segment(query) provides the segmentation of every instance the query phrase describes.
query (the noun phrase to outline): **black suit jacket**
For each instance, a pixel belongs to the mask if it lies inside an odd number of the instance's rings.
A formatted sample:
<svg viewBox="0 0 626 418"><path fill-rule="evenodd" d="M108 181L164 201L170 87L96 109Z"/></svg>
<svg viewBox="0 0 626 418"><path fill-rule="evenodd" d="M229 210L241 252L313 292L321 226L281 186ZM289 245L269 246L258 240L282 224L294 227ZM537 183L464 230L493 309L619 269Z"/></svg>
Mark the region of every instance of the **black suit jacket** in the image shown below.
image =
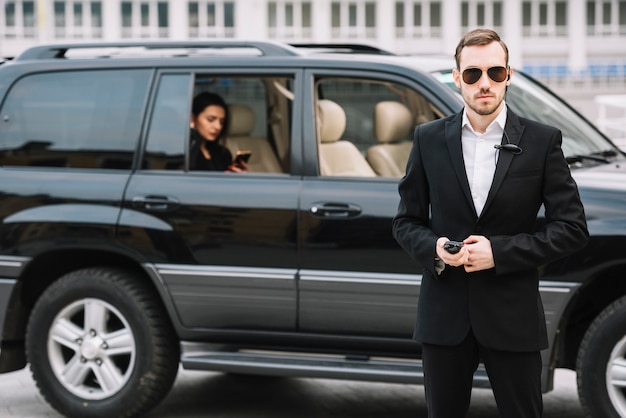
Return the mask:
<svg viewBox="0 0 626 418"><path fill-rule="evenodd" d="M523 151L518 155L500 150L492 185L482 212L479 217L474 207L464 165L461 141L462 112L417 127L406 173L399 185L400 204L393 222L393 234L404 250L425 267L420 292L414 338L423 343L454 345L460 343L471 327L478 341L489 348L516 351L535 351L548 347L544 312L538 289L538 267L582 248L587 243L588 235L584 212L577 189L561 150L562 135L558 129L519 117L509 109L505 129L509 141L520 146ZM491 242L495 264L494 269L467 274L463 268L447 266L439 276L435 274L436 240L443 235L453 240L462 240L473 234L486 236ZM537 231L536 218L543 203L547 225ZM505 135L501 143L507 143Z"/></svg>

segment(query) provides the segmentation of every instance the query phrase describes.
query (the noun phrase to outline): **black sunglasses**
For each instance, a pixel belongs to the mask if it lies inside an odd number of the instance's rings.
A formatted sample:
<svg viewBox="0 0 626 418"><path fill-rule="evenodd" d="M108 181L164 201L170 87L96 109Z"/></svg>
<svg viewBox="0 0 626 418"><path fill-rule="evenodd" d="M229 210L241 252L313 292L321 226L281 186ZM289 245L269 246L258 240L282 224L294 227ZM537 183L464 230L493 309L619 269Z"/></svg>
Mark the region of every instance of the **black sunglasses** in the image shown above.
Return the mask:
<svg viewBox="0 0 626 418"><path fill-rule="evenodd" d="M495 82L503 82L507 78L508 72L507 68L500 66L497 66L486 69L489 78ZM468 68L463 71L462 75L463 81L467 84L473 84L477 82L482 76L483 70L479 68Z"/></svg>

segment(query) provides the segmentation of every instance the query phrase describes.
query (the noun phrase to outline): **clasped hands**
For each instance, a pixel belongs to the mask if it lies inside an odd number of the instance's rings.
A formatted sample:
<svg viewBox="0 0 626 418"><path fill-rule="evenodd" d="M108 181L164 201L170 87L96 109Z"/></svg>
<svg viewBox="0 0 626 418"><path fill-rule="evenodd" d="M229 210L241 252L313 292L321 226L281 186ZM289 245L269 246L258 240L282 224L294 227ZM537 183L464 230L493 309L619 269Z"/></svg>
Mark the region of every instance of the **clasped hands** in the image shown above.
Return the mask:
<svg viewBox="0 0 626 418"><path fill-rule="evenodd" d="M444 249L444 243L449 240L447 237L441 237L437 240L436 247L436 256L446 264L454 267L463 266L466 272L474 272L489 269L495 267L491 243L486 237L477 235L471 235L463 241L464 245L459 252L455 254L451 254Z"/></svg>

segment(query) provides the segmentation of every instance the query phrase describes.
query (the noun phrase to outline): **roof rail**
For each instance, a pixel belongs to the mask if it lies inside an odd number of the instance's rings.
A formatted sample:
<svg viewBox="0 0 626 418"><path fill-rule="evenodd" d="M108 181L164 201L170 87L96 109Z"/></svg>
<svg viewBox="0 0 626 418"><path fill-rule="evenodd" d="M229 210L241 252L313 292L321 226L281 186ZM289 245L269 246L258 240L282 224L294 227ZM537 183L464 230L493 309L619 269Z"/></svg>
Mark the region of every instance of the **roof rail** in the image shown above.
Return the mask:
<svg viewBox="0 0 626 418"><path fill-rule="evenodd" d="M382 55L396 55L393 53L373 46L362 44L317 43L289 43L293 47L298 48L315 49L319 52L346 53L356 53Z"/></svg>
<svg viewBox="0 0 626 418"><path fill-rule="evenodd" d="M296 49L287 44L266 41L213 40L215 41L143 41L87 43L50 44L31 47L18 56L16 60L58 59L67 58L68 51L76 50L120 49L140 48L151 51L174 49L187 51L182 53L177 53L176 56L182 56L197 55L197 51L201 50L206 51L224 49L248 49L257 50L261 55L270 56L295 56L300 55Z"/></svg>

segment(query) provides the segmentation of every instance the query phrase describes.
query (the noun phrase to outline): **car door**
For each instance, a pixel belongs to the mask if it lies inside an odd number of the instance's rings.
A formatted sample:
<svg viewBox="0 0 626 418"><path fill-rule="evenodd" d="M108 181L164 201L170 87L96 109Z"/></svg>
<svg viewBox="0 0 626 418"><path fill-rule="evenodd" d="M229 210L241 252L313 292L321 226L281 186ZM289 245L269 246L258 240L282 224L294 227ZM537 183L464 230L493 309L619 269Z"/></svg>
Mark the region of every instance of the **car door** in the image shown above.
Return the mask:
<svg viewBox="0 0 626 418"><path fill-rule="evenodd" d="M400 249L392 236L391 225L399 200L397 189L399 177L384 177L372 172L372 149L390 139L390 150L396 143L407 155L415 125L442 116L441 112L418 91L400 79L367 72L311 72L305 78L313 95L307 102L309 118L316 121L316 127L309 127L305 155L312 156L305 162L311 170L304 179L300 205L301 215L300 237L301 254L299 328L304 331L375 337L410 338L412 334L421 277L421 267ZM403 122L402 132L390 135L378 132L396 128L383 126L383 121L392 120L375 113L379 103L405 109L412 116L409 125ZM350 160L349 167L342 167L344 160Z"/></svg>
<svg viewBox="0 0 626 418"><path fill-rule="evenodd" d="M287 168L278 173L252 172L242 173L190 170L186 155L188 149L192 96L202 91L212 91L221 95L229 105L244 103L256 114L256 132L250 132L250 137L268 141L271 129L267 112L269 79L245 74L242 70L224 69L219 74L208 71L166 71L159 73L141 166L129 181L120 223L120 237L142 252L165 286L181 329L277 330L290 331L295 328L296 308L296 241L297 201L300 180L291 176ZM290 85L294 84L295 73L283 73L275 75ZM290 123L276 130L290 135L292 125L288 117L282 123Z"/></svg>

